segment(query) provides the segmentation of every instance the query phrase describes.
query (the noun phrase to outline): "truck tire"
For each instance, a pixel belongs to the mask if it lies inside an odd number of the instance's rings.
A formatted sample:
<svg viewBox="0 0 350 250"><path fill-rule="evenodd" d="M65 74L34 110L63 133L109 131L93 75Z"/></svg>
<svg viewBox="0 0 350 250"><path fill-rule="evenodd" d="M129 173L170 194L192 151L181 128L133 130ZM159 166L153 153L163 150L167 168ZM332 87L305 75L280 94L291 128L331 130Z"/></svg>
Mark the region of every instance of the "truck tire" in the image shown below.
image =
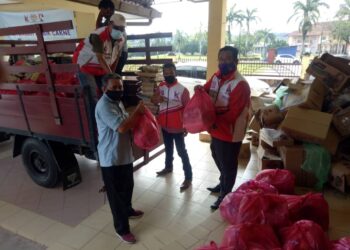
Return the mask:
<svg viewBox="0 0 350 250"><path fill-rule="evenodd" d="M58 184L59 178L59 169L57 163L53 154L48 145L37 139L29 138L25 140L25 141L22 147L22 160L27 172L30 176L34 182L41 186L49 188L53 188Z"/></svg>

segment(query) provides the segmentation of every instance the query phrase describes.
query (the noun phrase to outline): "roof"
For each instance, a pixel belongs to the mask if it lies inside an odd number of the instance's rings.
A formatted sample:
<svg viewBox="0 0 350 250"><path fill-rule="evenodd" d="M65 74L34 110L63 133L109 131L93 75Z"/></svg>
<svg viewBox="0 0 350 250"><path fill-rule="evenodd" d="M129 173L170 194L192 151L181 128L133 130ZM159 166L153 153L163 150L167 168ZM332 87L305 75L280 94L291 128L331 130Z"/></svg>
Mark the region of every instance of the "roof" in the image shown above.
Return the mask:
<svg viewBox="0 0 350 250"><path fill-rule="evenodd" d="M336 21L332 21L328 22L319 22L312 26L312 30L309 32L308 32L307 36L319 36L322 34L324 35L332 32L332 28L335 22ZM301 32L299 31L294 31L290 33L289 32L289 37L294 36L302 36Z"/></svg>
<svg viewBox="0 0 350 250"><path fill-rule="evenodd" d="M116 11L119 12L130 14L130 16L134 16L136 18L134 19L140 18L151 19L159 17L161 17L161 13L158 11L150 7L151 6L147 3L151 1L148 1L144 0L140 1L134 0L130 0L126 1L122 0L110 0L114 3ZM81 3L94 6L98 6L99 0L67 0L69 1Z"/></svg>

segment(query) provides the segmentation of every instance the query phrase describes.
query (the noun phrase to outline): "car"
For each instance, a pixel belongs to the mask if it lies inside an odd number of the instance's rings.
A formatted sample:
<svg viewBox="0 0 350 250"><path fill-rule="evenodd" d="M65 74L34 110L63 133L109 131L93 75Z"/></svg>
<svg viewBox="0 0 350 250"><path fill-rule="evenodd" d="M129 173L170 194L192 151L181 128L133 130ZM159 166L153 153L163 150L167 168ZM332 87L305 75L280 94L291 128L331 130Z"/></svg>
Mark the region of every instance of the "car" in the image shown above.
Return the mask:
<svg viewBox="0 0 350 250"><path fill-rule="evenodd" d="M285 63L290 64L294 64L298 65L302 63L301 62L300 59L299 59L292 55L288 54L280 54L278 55L277 55L274 61L274 63L279 64Z"/></svg>
<svg viewBox="0 0 350 250"><path fill-rule="evenodd" d="M194 93L194 86L199 85L203 85L206 83L207 63L202 61L200 62L192 62L180 63L176 64L177 73L177 77L178 81L186 87L189 90L191 97ZM272 93L272 89L267 83L252 76L244 76L250 86L251 92L253 95L260 94L268 94Z"/></svg>

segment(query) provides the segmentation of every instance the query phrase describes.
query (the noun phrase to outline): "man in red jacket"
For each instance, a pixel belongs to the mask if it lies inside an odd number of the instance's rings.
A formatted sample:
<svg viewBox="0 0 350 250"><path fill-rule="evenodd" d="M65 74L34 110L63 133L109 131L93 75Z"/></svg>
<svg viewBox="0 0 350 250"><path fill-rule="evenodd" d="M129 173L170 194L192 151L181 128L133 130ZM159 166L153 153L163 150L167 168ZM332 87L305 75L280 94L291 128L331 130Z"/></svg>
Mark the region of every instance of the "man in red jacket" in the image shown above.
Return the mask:
<svg viewBox="0 0 350 250"><path fill-rule="evenodd" d="M238 156L242 142L244 138L248 121L248 112L250 105L250 88L247 82L237 70L238 58L238 49L230 46L225 46L219 50L218 58L219 64L219 69L203 87L210 95L216 107L216 120L209 132L212 138L211 147L212 156L220 172L220 182L215 188L208 188L209 191L220 193L217 201L210 207L214 210L218 208L225 195L231 192L235 182L238 164Z"/></svg>
<svg viewBox="0 0 350 250"><path fill-rule="evenodd" d="M183 127L183 112L186 105L190 101L189 91L176 80L176 66L172 63L163 64L163 74L165 81L161 82L155 93L151 100L154 104L159 105L159 114L157 117L158 122L162 128L162 131L165 148L165 168L157 173L158 176L163 176L173 171L173 161L174 141L178 154L182 160L185 179L180 187L180 191L183 191L190 187L192 179L192 170L185 144L185 131Z"/></svg>

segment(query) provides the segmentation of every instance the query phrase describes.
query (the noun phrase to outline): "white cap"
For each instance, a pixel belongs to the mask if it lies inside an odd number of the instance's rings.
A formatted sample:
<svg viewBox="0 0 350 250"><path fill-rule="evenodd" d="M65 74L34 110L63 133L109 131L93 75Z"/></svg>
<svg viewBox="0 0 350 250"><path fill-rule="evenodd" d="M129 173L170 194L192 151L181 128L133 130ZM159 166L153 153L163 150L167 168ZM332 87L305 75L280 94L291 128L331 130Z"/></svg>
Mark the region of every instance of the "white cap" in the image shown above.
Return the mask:
<svg viewBox="0 0 350 250"><path fill-rule="evenodd" d="M114 23L114 25L119 26L124 26L125 28L126 24L126 21L124 16L120 14L116 13L118 14L113 14L110 19L110 21Z"/></svg>

